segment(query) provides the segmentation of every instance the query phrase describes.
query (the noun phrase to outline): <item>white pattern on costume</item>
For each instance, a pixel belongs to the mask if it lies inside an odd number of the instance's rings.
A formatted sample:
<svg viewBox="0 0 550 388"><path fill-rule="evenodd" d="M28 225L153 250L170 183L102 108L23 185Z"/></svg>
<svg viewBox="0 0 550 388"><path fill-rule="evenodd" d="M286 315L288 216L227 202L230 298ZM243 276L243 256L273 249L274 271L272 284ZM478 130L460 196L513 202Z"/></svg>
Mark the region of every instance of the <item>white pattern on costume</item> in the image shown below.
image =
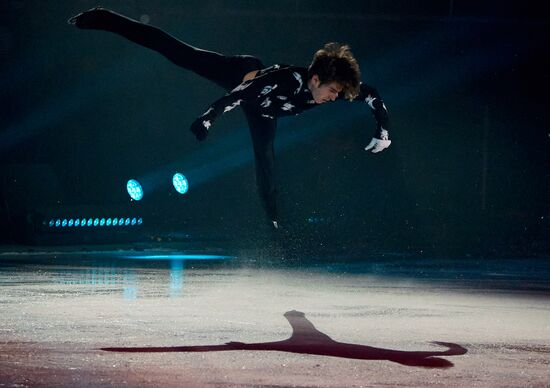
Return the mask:
<svg viewBox="0 0 550 388"><path fill-rule="evenodd" d="M261 92L260 94L263 95L265 95L269 93L275 89L276 89L278 85L276 84L272 86L265 86Z"/></svg>
<svg viewBox="0 0 550 388"><path fill-rule="evenodd" d="M242 102L242 100L238 100L236 101L230 105L225 107L223 113L224 113L228 112L232 110Z"/></svg>
<svg viewBox="0 0 550 388"><path fill-rule="evenodd" d="M210 120L206 120L202 122L203 126L208 130L210 128L211 124Z"/></svg>
<svg viewBox="0 0 550 388"><path fill-rule="evenodd" d="M389 136L388 131L381 127L381 135L380 133L381 140L389 140Z"/></svg>
<svg viewBox="0 0 550 388"><path fill-rule="evenodd" d="M270 119L274 119L274 117L269 115L263 114L260 116Z"/></svg>
<svg viewBox="0 0 550 388"><path fill-rule="evenodd" d="M271 105L271 101L268 96L260 105L265 108L269 107Z"/></svg>
<svg viewBox="0 0 550 388"><path fill-rule="evenodd" d="M280 108L285 111L289 111L293 109L292 108L296 107L295 106L289 103L286 103Z"/></svg>
<svg viewBox="0 0 550 388"><path fill-rule="evenodd" d="M284 101L288 99L288 97L284 96L276 96L279 100L283 100Z"/></svg>
<svg viewBox="0 0 550 388"><path fill-rule="evenodd" d="M373 104L376 99L377 98L370 96L372 95L368 95L365 99L365 101L372 109L376 109L375 108L373 105Z"/></svg>
<svg viewBox="0 0 550 388"><path fill-rule="evenodd" d="M231 92L235 92L243 90L249 86L250 86L251 82L249 81L242 83L233 89Z"/></svg>
<svg viewBox="0 0 550 388"><path fill-rule="evenodd" d="M213 109L213 107L211 107L201 116L205 116L209 114Z"/></svg>
<svg viewBox="0 0 550 388"><path fill-rule="evenodd" d="M298 82L299 82L299 86L294 93L295 94L297 94L302 87L303 83L302 78L300 74L296 72L293 72L293 75Z"/></svg>

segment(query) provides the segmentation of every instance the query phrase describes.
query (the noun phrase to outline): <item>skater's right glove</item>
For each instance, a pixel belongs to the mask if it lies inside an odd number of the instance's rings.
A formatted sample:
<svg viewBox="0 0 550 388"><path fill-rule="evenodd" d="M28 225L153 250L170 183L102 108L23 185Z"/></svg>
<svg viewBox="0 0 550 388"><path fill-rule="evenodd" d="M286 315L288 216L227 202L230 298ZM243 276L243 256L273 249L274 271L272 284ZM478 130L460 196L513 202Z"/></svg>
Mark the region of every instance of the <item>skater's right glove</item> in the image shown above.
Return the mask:
<svg viewBox="0 0 550 388"><path fill-rule="evenodd" d="M391 142L389 139L389 135L387 130L380 126L377 130L374 136L369 144L365 148L366 152L367 151L372 149L371 153L377 153L382 151L390 146Z"/></svg>
<svg viewBox="0 0 550 388"><path fill-rule="evenodd" d="M376 138L372 138L371 142L365 147L366 152L367 151L371 149L372 149L371 153L377 153L387 148L391 144L391 140L384 140Z"/></svg>
<svg viewBox="0 0 550 388"><path fill-rule="evenodd" d="M207 137L208 133L208 128L209 128L211 124L209 120L205 120L202 118L198 118L200 119L195 120L192 125L191 124L190 130L195 136L197 140L202 141Z"/></svg>

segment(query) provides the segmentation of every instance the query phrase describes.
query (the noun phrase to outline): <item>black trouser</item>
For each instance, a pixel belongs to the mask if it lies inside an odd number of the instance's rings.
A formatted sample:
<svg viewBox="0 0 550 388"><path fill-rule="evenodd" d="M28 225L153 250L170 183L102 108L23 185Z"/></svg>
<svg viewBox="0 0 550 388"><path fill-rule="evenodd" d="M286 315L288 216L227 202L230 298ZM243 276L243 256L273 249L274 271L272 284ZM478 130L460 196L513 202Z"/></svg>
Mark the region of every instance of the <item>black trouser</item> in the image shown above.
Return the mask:
<svg viewBox="0 0 550 388"><path fill-rule="evenodd" d="M158 28L134 20L107 10L94 11L93 17L84 28L96 29L109 31L120 35L131 41L160 53L176 65L192 71L229 91L241 83L248 72L264 68L263 63L256 57L245 55L227 56L217 53L196 48L177 39ZM257 185L262 202L270 220L277 220L276 197L276 192L273 175L274 163L274 139L276 128L276 120L262 117L258 109L253 104L242 104L249 127L254 149Z"/></svg>

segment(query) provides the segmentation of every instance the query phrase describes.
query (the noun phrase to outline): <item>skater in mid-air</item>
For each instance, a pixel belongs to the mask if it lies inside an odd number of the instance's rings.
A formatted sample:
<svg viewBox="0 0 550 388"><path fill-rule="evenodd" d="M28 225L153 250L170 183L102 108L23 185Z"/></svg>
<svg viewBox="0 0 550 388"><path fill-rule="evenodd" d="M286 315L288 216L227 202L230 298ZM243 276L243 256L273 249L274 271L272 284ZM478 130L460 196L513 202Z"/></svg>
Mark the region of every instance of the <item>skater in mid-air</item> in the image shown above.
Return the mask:
<svg viewBox="0 0 550 388"><path fill-rule="evenodd" d="M348 46L336 43L329 43L315 53L311 64L308 68L277 64L267 67L258 58L247 55L225 56L221 54L196 48L177 39L156 27L136 21L107 9L98 7L84 12L69 19L69 23L81 29L90 29L110 31L138 44L158 52L177 65L193 72L215 83L227 91L225 95L214 102L192 123L190 129L200 142L206 138L214 123L222 114L240 106L244 111L250 130L254 151L257 186L264 207L273 227L279 228L279 221L276 202L276 191L273 174L274 166L274 138L278 117L298 114L323 103L341 99L364 102L372 112L377 124L374 136L365 149L377 153L388 147L391 142L388 137L389 121L386 108L376 89L361 82L359 67Z"/></svg>

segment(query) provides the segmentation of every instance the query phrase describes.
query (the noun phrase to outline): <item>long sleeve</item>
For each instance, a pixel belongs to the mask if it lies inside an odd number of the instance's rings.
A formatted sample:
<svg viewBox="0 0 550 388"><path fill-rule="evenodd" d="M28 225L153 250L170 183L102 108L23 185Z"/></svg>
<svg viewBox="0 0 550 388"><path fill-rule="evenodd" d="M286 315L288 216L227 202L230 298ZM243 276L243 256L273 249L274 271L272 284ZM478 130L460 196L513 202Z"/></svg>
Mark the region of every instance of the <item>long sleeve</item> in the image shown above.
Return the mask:
<svg viewBox="0 0 550 388"><path fill-rule="evenodd" d="M193 125L202 125L207 131L221 115L232 110L243 102L257 102L261 107L266 108L272 104L274 97L272 94L287 94L296 87L298 82L288 69L281 69L263 75L242 83L230 92L216 101L197 119Z"/></svg>
<svg viewBox="0 0 550 388"><path fill-rule="evenodd" d="M366 103L369 106L376 121L377 125L374 137L383 140L388 140L389 136L390 124L387 109L380 95L376 89L364 83L360 83L360 94L353 100Z"/></svg>

